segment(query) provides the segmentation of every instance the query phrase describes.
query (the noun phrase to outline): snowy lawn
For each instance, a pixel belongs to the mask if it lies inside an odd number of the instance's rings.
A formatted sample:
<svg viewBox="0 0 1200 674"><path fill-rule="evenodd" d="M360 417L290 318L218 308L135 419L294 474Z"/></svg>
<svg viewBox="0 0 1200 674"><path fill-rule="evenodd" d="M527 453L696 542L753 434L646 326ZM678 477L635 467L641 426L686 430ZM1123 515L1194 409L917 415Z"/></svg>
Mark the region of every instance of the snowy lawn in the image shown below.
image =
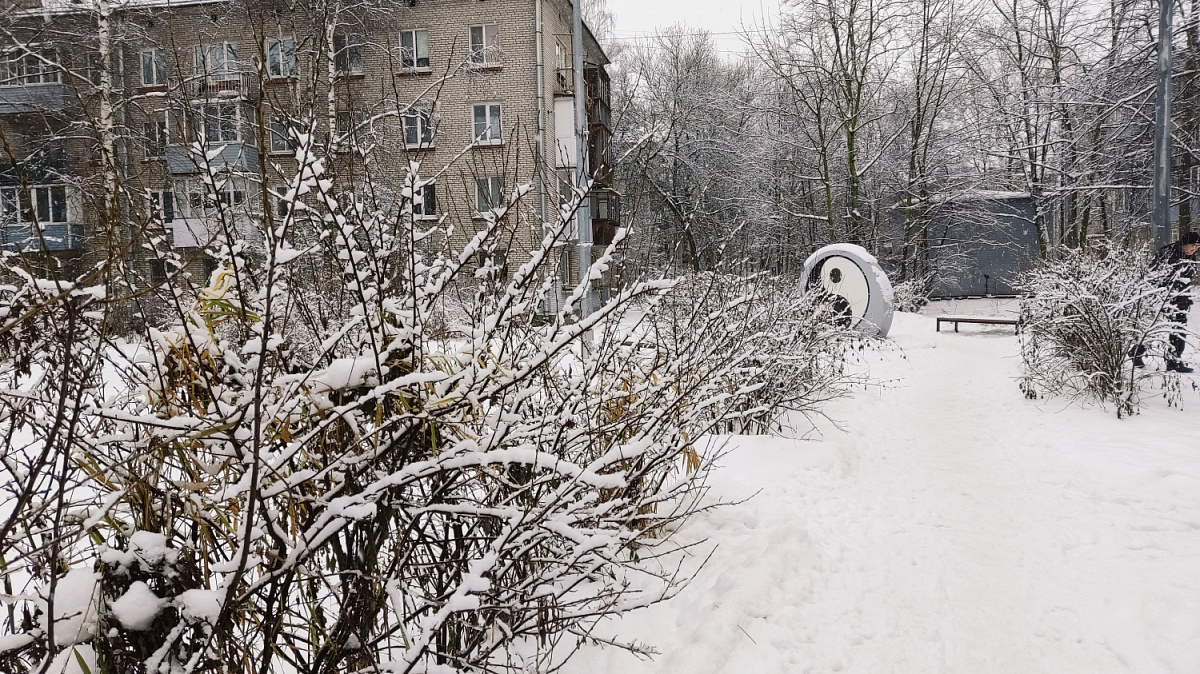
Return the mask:
<svg viewBox="0 0 1200 674"><path fill-rule="evenodd" d="M1142 415L1119 421L1111 410L1070 406L1060 400L1026 401L1017 387L1018 347L1011 328L962 327L962 333L936 333L932 317L897 313L892 336L900 348L871 355L872 377L892 384L863 391L830 406L817 431L802 440L738 436L712 476L713 498L749 501L702 514L680 530L678 543L708 539L708 546L690 554L691 564L716 544L710 561L681 596L602 627L603 633L640 641L661 653L651 662L610 648L590 647L568 666L567 673L747 674L820 672L1079 673L1200 672L1200 399L1185 378L1185 410L1168 409L1160 398L1149 400ZM1002 302L935 303L926 313L1003 314ZM1184 357L1200 362L1194 344Z"/></svg>

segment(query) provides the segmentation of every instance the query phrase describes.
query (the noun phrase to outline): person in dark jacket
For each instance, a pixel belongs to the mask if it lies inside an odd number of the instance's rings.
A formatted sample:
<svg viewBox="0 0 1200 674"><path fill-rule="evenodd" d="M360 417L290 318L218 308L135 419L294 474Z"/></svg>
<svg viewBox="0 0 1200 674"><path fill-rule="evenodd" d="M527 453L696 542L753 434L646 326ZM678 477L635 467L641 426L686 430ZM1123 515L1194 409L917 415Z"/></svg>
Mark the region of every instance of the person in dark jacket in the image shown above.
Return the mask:
<svg viewBox="0 0 1200 674"><path fill-rule="evenodd" d="M1168 319L1176 325L1169 337L1169 346L1166 356L1166 370L1189 374L1194 370L1182 361L1182 355L1186 345L1186 327L1189 310L1194 302L1187 291L1196 273L1195 255L1200 248L1200 233L1188 232L1176 242L1163 247L1157 253L1151 265L1152 272L1163 275L1159 285L1169 290L1168 306L1164 310ZM1137 366L1141 360L1140 356L1134 359Z"/></svg>

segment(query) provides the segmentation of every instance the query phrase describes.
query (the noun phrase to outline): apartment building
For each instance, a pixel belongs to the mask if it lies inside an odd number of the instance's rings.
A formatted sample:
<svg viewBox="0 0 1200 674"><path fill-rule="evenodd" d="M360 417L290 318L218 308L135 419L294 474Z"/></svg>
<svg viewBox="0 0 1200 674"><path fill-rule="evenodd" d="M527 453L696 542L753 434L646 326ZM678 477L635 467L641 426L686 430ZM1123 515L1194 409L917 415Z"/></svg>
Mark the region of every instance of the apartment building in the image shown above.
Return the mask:
<svg viewBox="0 0 1200 674"><path fill-rule="evenodd" d="M386 207L415 167L428 184L419 190L414 208L417 219L447 219L465 241L521 183L534 187L508 224L492 264L500 270L527 257L570 189L579 154L574 133L573 8L568 0L414 0L347 4L318 2L288 4L278 0L140 0L112 6L64 0L20 0L2 13L9 42L0 54L0 247L69 276L81 274L105 255L124 255L136 284L161 283L170 271L149 249L166 244L183 253L193 271L213 266L213 245L226 227L237 226L253 246L256 231L288 206L277 197L296 168L294 143L302 136L314 138L336 183ZM589 198L596 244L608 244L619 223L620 203L612 184L607 57L585 26L583 37L589 137L586 150L595 186ZM569 285L577 274L570 240L553 272Z"/></svg>

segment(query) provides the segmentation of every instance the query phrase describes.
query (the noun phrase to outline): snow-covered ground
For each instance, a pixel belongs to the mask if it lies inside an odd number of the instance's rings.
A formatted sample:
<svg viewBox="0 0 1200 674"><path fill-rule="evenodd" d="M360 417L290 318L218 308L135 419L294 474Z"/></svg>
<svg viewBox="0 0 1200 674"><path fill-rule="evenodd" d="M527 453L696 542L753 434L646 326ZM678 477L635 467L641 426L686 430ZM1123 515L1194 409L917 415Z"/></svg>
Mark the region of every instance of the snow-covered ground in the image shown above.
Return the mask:
<svg viewBox="0 0 1200 674"><path fill-rule="evenodd" d="M679 531L679 542L709 540L691 559L717 548L694 582L676 598L601 627L603 632L650 645L661 654L649 662L611 648L589 647L564 670L570 674L753 674L818 672L1012 674L1200 672L1200 397L1188 387L1182 412L1154 398L1137 417L1120 421L1112 411L1067 405L1063 400L1026 401L1016 385L1018 347L1011 328L962 327L962 333L936 333L931 317L897 313L892 336L898 348L870 355L872 376L888 385L863 390L828 407L829 418L801 439L735 437L711 480L715 499L748 501L703 513ZM925 313L999 313L1009 307L989 300L933 304ZM1194 344L1187 354L1200 363Z"/></svg>

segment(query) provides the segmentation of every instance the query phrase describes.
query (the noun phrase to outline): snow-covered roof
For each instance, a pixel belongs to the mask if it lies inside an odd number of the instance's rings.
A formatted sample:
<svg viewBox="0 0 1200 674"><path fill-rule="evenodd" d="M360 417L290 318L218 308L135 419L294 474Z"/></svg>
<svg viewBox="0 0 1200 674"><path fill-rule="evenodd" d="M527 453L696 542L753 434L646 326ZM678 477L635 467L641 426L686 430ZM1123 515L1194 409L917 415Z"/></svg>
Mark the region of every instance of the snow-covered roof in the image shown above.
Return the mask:
<svg viewBox="0 0 1200 674"><path fill-rule="evenodd" d="M990 201L1005 201L1031 198L1031 195L1027 192L994 190L978 189L973 189L933 195L929 199L935 202Z"/></svg>
<svg viewBox="0 0 1200 674"><path fill-rule="evenodd" d="M10 16L28 16L67 15L93 11L97 8L95 0L41 0L41 6L37 8L19 9L10 10ZM231 0L116 0L110 3L111 11L118 12L125 10L164 7L176 7L211 4L222 4L231 2Z"/></svg>
<svg viewBox="0 0 1200 674"><path fill-rule="evenodd" d="M585 60L589 54L599 54L599 59L595 64L601 66L608 66L611 62L599 42L592 32L586 21L583 25L585 48Z"/></svg>

